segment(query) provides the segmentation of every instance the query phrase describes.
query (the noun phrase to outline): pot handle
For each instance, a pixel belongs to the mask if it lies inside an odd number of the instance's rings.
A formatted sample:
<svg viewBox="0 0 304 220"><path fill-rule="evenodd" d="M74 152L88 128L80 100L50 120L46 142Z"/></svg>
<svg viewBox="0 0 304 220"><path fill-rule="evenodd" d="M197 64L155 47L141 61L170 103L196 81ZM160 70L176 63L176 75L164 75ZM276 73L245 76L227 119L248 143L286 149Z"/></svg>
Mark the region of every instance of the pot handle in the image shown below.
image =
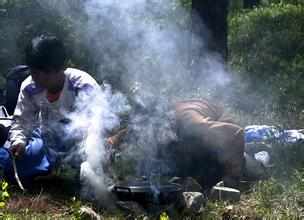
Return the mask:
<svg viewBox="0 0 304 220"><path fill-rule="evenodd" d="M131 193L131 189L127 187L117 186L115 186L113 190L115 191L113 192L126 192Z"/></svg>

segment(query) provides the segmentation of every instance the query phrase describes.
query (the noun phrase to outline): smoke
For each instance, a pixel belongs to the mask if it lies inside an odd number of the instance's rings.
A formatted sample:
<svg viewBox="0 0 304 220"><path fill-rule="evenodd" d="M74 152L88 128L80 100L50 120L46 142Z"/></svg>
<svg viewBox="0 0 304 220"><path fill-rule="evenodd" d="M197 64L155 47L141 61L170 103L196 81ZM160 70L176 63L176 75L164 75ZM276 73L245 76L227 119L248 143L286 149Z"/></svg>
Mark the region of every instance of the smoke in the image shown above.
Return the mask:
<svg viewBox="0 0 304 220"><path fill-rule="evenodd" d="M148 93L158 96L165 96L170 99L192 97L199 88L201 96L205 96L205 92L209 90L213 91L226 85L230 80L225 68L216 55L208 53L205 48L208 43L199 37L194 35L192 31L190 11L185 10L178 1L172 0L163 1L155 0L117 1L113 0L99 1L95 0L85 1L84 9L88 18L82 38L86 41L96 58L99 65L99 74L96 78L107 79L125 90L136 87L138 93L142 93L143 96ZM203 25L198 25L203 29L203 33L207 36L208 32ZM191 71L194 60L196 68L194 73Z"/></svg>
<svg viewBox="0 0 304 220"><path fill-rule="evenodd" d="M230 77L220 59L213 54L208 53L205 48L208 43L197 36L191 31L190 13L179 5L178 1L170 0L165 1L155 0L118 1L112 0L103 1L91 0L86 2L85 7L88 20L85 38L93 47L92 49L100 61L99 70L102 79L118 79L121 87L131 95L131 100L136 109L130 114L129 128L132 132L128 141L129 149L127 153L135 158L138 162L137 174L149 174L158 157L157 148L176 139L173 128L171 110L173 101L193 97L211 97L216 90L222 91L230 81ZM208 35L207 31L202 25L203 31ZM190 71L195 64L195 72ZM179 23L182 19L183 23Z"/></svg>
<svg viewBox="0 0 304 220"><path fill-rule="evenodd" d="M98 63L98 73L95 73L95 79L108 81L128 94L133 108L129 116L129 133L127 143L128 147L121 155L137 160L136 174L149 174L156 164L160 164L157 149L176 139L174 128L172 107L173 101L195 97L212 97L215 90L219 95L229 84L231 80L220 58L205 49L208 42L192 33L191 18L190 12L181 6L178 0L126 0L122 1L114 0L89 0L81 2L81 6L84 10L85 23L75 19L75 31L94 56L95 63ZM85 139L82 150L86 156L81 168L82 175L95 194L102 195L105 191L107 178L101 164L107 160L107 153L104 147L105 131L120 125L117 113L123 111L128 104L121 94L119 99L110 92L104 91L94 97L98 100L87 99L81 100L80 111L71 116L75 128L88 128L88 135ZM66 16L71 14L71 4L66 1L53 1L53 7L58 9ZM171 165L165 162L159 166L163 173L170 173ZM41 1L44 6L49 8L50 1ZM208 31L202 26L202 31L208 36ZM88 109L86 108L94 108L93 112Z"/></svg>
<svg viewBox="0 0 304 220"><path fill-rule="evenodd" d="M107 194L110 183L110 179L104 171L104 167L108 161L109 151L106 147L105 139L108 131L120 126L120 120L117 115L121 113L130 110L126 98L119 93L113 93L111 87L106 84L100 89L91 90L88 92L80 92L77 98L75 109L73 112L66 115L70 122L66 128L66 132L70 138L77 139L81 142L77 150L77 155L81 155L81 161L83 161L80 167L80 175L83 186L82 192L84 197L89 197L102 202ZM115 108L111 107L113 102L115 102ZM76 155L69 155L66 159L70 157Z"/></svg>

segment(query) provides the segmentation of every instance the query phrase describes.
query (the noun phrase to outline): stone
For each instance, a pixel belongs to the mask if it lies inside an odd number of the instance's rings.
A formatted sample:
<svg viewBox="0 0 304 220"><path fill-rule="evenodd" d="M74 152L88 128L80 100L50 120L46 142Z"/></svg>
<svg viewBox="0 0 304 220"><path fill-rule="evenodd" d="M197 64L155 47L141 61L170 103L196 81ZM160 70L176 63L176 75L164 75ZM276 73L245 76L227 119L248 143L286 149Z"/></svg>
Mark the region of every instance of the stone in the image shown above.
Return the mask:
<svg viewBox="0 0 304 220"><path fill-rule="evenodd" d="M98 220L102 220L101 216L96 213L92 208L84 206L82 206L81 208L80 206L80 211L81 219L87 219Z"/></svg>
<svg viewBox="0 0 304 220"><path fill-rule="evenodd" d="M227 187L218 186L214 186L211 191L209 197L212 200L230 201L236 202L240 200L240 191L236 189Z"/></svg>
<svg viewBox="0 0 304 220"><path fill-rule="evenodd" d="M185 213L195 214L199 214L203 212L206 204L206 199L202 193L198 192L183 192L182 195L181 207Z"/></svg>
<svg viewBox="0 0 304 220"><path fill-rule="evenodd" d="M267 170L263 164L250 155L245 153L244 155L245 161L245 167L243 175L243 179L249 181L253 181L262 180L268 178L269 174L268 174Z"/></svg>

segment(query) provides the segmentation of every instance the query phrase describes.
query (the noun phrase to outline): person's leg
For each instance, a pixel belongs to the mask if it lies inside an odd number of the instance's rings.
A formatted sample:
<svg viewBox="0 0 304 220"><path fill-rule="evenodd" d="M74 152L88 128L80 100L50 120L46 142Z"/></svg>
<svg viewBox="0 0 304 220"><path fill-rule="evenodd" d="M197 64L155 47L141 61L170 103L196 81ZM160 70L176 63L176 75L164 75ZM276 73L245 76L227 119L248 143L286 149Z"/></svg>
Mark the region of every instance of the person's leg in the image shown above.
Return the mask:
<svg viewBox="0 0 304 220"><path fill-rule="evenodd" d="M24 155L20 159L16 159L16 165L19 177L27 179L33 177L40 175L44 175L50 172L52 165L49 161L46 155L42 140L37 132L33 132L33 136L26 147ZM14 172L12 164L12 157L8 149L4 148L0 148L0 166L3 168L4 172L9 179L14 179Z"/></svg>
<svg viewBox="0 0 304 220"><path fill-rule="evenodd" d="M223 168L223 179L227 186L236 186L242 173L244 158L243 160L244 146L244 138L243 129L236 124L211 120L207 117L203 116L199 111L187 110L180 114L178 127L179 129L179 136L188 142L191 142L190 147L184 150L185 154L191 157L195 156L199 156L203 159L205 155L216 155L215 158ZM202 163L207 163L207 161L202 161ZM203 175L204 171L202 170Z"/></svg>
<svg viewBox="0 0 304 220"><path fill-rule="evenodd" d="M222 133L221 137L226 135L225 141L220 149L219 156L219 162L223 165L224 169L224 175L223 177L224 185L230 187L238 187L240 179L243 173L244 163L244 148L245 144L244 139L244 132L242 128L234 124L226 123L221 123L220 121L218 126L224 126L225 130L224 135Z"/></svg>
<svg viewBox="0 0 304 220"><path fill-rule="evenodd" d="M29 143L26 147L25 153L23 157L19 160L16 160L16 165L19 170L19 175L22 177L27 177L41 175L47 174L50 170L52 166L51 165L46 155L46 152L44 148L42 139L38 137L33 137Z"/></svg>
<svg viewBox="0 0 304 220"><path fill-rule="evenodd" d="M0 167L4 174L5 173L8 171L8 170L11 164L11 160L9 152L6 148L2 147L0 147Z"/></svg>

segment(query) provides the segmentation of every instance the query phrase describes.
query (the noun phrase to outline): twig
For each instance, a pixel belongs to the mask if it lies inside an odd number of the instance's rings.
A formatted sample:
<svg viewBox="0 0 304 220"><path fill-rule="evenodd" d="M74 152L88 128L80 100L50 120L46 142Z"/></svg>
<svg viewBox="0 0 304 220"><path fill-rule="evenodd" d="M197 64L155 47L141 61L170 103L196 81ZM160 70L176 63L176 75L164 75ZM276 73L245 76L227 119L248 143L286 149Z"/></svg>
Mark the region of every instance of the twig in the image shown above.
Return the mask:
<svg viewBox="0 0 304 220"><path fill-rule="evenodd" d="M31 199L32 203L36 202L37 200L38 202L41 197L43 192L43 188L41 188L40 192L36 197L32 197Z"/></svg>
<svg viewBox="0 0 304 220"><path fill-rule="evenodd" d="M12 154L12 159L14 174L16 180L18 185L23 192L24 192L26 191L21 182L19 178L19 176L17 170L15 158Z"/></svg>

